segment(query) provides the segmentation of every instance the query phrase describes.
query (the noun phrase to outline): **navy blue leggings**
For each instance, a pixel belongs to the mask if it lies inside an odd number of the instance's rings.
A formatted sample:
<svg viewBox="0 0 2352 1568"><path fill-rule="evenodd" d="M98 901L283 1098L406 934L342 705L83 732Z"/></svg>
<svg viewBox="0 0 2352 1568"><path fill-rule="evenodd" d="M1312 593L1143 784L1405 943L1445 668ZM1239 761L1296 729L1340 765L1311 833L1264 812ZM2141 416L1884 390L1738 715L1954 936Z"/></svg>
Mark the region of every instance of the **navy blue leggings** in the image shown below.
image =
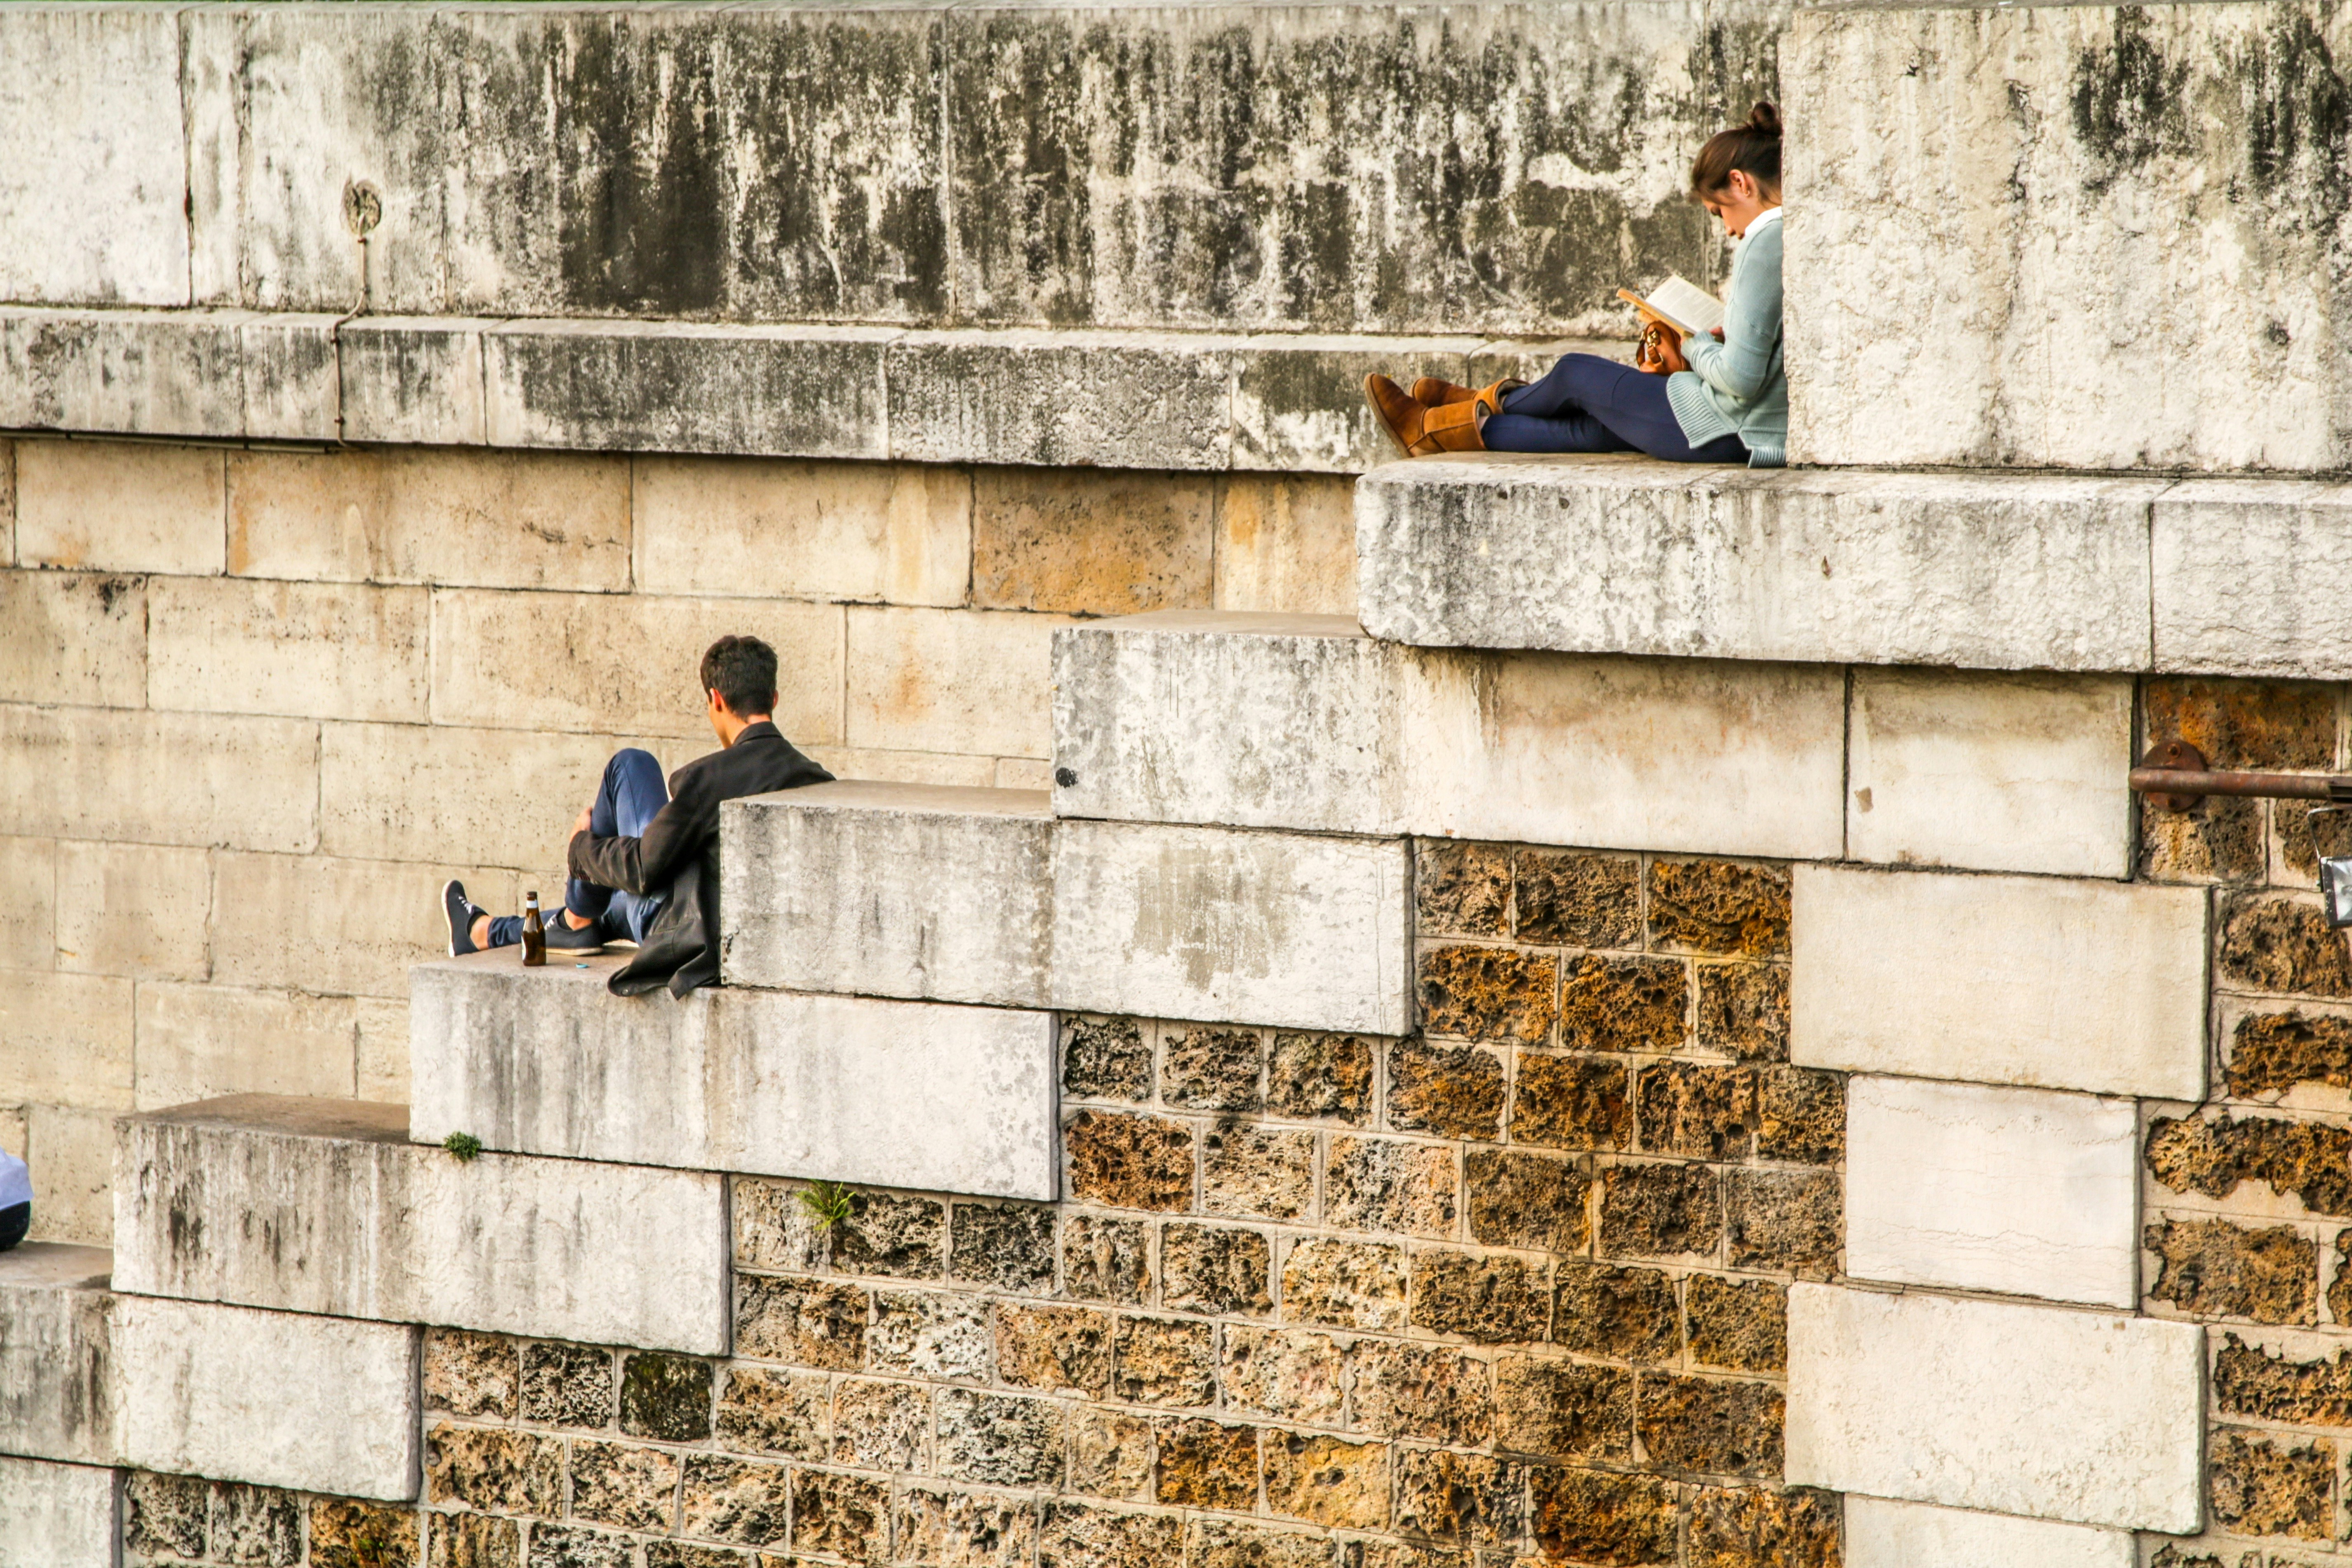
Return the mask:
<svg viewBox="0 0 2352 1568"><path fill-rule="evenodd" d="M1749 453L1737 436L1725 436L1694 448L1685 437L1667 397L1665 379L1596 355L1572 354L1561 358L1541 380L1509 393L1501 399L1501 412L1488 417L1482 429L1483 443L1491 450L1534 453L1578 453L1640 451L1656 458L1682 462L1745 463Z"/></svg>

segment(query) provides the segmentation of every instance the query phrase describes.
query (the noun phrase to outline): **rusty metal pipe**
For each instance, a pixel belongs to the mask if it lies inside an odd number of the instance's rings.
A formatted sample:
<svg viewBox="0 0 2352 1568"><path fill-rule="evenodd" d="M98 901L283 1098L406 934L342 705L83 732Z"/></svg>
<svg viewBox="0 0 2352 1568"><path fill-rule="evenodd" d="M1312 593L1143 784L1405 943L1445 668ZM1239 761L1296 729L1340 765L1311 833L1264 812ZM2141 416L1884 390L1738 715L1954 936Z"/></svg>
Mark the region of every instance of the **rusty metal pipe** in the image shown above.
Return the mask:
<svg viewBox="0 0 2352 1568"><path fill-rule="evenodd" d="M2159 767L2133 768L2128 776L2130 788L2138 793L2195 797L2209 795L2352 802L2352 776L2221 771L2200 771Z"/></svg>

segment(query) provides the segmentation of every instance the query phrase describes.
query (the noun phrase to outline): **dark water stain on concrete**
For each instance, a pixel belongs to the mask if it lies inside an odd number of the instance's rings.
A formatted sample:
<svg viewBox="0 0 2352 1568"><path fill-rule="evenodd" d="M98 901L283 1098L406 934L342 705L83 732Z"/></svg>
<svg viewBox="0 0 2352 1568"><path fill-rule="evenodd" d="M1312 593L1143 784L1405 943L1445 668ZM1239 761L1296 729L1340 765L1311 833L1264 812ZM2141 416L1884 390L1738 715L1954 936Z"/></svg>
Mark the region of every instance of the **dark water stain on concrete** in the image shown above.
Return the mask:
<svg viewBox="0 0 2352 1568"><path fill-rule="evenodd" d="M2150 33L2147 11L2138 5L2117 9L2109 47L2077 51L2071 98L2074 132L2097 170L2085 184L2094 191L2104 191L2116 178L2140 168L2162 154L2180 155L2189 152L2188 64L2168 59Z"/></svg>

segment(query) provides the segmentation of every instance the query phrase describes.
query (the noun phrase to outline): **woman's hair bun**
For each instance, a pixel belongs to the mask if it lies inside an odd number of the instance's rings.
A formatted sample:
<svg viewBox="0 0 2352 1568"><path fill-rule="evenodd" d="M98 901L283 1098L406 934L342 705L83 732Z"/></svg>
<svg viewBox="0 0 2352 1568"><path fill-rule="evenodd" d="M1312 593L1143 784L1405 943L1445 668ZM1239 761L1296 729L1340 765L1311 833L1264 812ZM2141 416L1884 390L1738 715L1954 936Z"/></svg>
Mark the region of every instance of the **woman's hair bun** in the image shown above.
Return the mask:
<svg viewBox="0 0 2352 1568"><path fill-rule="evenodd" d="M1780 180L1781 121L1777 106L1768 101L1756 102L1747 121L1717 133L1704 144L1692 164L1690 190L1695 199L1706 201L1727 187L1732 172L1745 173L1772 193L1777 201Z"/></svg>
<svg viewBox="0 0 2352 1568"><path fill-rule="evenodd" d="M1778 107L1768 101L1759 101L1754 107L1744 129L1777 138L1783 132Z"/></svg>

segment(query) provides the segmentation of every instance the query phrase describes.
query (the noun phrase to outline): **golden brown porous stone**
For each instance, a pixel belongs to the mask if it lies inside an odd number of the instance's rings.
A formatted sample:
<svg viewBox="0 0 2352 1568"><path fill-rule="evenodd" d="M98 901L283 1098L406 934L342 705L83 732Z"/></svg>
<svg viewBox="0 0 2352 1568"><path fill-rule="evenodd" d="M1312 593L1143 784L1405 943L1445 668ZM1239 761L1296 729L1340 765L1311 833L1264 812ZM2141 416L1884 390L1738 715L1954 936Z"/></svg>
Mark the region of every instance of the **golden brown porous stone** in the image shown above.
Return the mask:
<svg viewBox="0 0 2352 1568"><path fill-rule="evenodd" d="M1270 1311L1270 1246L1264 1233L1241 1228L1171 1223L1162 1237L1163 1301L1170 1309L1220 1315L1234 1314L1262 1315Z"/></svg>
<svg viewBox="0 0 2352 1568"><path fill-rule="evenodd" d="M1329 1436L1288 1433L1267 1433L1264 1446L1265 1494L1268 1510L1276 1514L1337 1528L1378 1529L1386 1525L1389 1471L1387 1446L1375 1443L1354 1443Z"/></svg>
<svg viewBox="0 0 2352 1568"><path fill-rule="evenodd" d="M123 1479L124 1543L132 1554L195 1561L207 1555L208 1484L200 1479L132 1471Z"/></svg>
<svg viewBox="0 0 2352 1568"><path fill-rule="evenodd" d="M1538 1469L1532 1475L1533 1522L1537 1543L1547 1557L1616 1568L1642 1568L1675 1561L1677 1510L1674 1487L1655 1478L1565 1468Z"/></svg>
<svg viewBox="0 0 2352 1568"><path fill-rule="evenodd" d="M735 1282L735 1344L739 1355L787 1362L825 1370L856 1370L863 1361L869 1301L866 1292L854 1287L811 1280L781 1279L738 1273Z"/></svg>
<svg viewBox="0 0 2352 1568"><path fill-rule="evenodd" d="M1072 1407L1056 1400L989 1394L967 1389L946 1389L936 1394L938 1460L940 1473L950 1479L995 1486L1060 1488L1066 1451L1065 1414Z"/></svg>
<svg viewBox="0 0 2352 1568"><path fill-rule="evenodd" d="M1269 1062L1267 1109L1276 1115L1296 1118L1333 1117L1355 1125L1369 1120L1373 1088L1373 1048L1370 1039L1358 1035L1282 1032L1276 1034Z"/></svg>
<svg viewBox="0 0 2352 1568"><path fill-rule="evenodd" d="M423 1391L427 1406L459 1415L510 1418L516 1412L520 1375L517 1343L507 1337L433 1327L425 1331Z"/></svg>
<svg viewBox="0 0 2352 1568"><path fill-rule="evenodd" d="M1055 1274L1055 1215L1052 1206L957 1203L950 1213L950 1278L1024 1294L1050 1294Z"/></svg>
<svg viewBox="0 0 2352 1568"><path fill-rule="evenodd" d="M858 1477L803 1469L793 1472L792 1483L792 1546L795 1552L841 1556L855 1561L869 1561L882 1556L887 1547L889 1515L888 1489L886 1483Z"/></svg>
<svg viewBox="0 0 2352 1568"><path fill-rule="evenodd" d="M1832 1164L1843 1157L1845 1138L1846 1106L1844 1079L1839 1074L1787 1067L1767 1067L1758 1073L1758 1117L1755 1152L1763 1159Z"/></svg>
<svg viewBox="0 0 2352 1568"><path fill-rule="evenodd" d="M1193 1181L1192 1129L1183 1122L1156 1117L1081 1110L1068 1121L1065 1135L1072 1197L1118 1207L1181 1213L1192 1206Z"/></svg>
<svg viewBox="0 0 2352 1568"><path fill-rule="evenodd" d="M625 1529L667 1531L672 1521L680 1472L677 1456L664 1449L579 1439L572 1445L571 1463L572 1512L577 1517Z"/></svg>
<svg viewBox="0 0 2352 1568"><path fill-rule="evenodd" d="M2169 678L2148 680L2143 690L2146 733L2153 740L2183 739L2198 748L2216 769L2325 770L2333 764L2336 744L2336 689L2318 683Z"/></svg>
<svg viewBox="0 0 2352 1568"><path fill-rule="evenodd" d="M310 1563L313 1568L408 1568L418 1561L421 1524L415 1511L391 1506L346 1500L313 1499L310 1506Z"/></svg>
<svg viewBox="0 0 2352 1568"><path fill-rule="evenodd" d="M1182 1559L1182 1522L1180 1517L1107 1509L1084 1503L1049 1500L1043 1506L1038 1542L1038 1568L1179 1568Z"/></svg>
<svg viewBox="0 0 2352 1568"><path fill-rule="evenodd" d="M1011 1568L1032 1562L1035 1549L1036 1505L1034 1500L917 1483L901 1485L891 1516L890 1536L896 1542L894 1556L901 1562L961 1565L964 1568Z"/></svg>
<svg viewBox="0 0 2352 1568"><path fill-rule="evenodd" d="M1841 1503L1836 1495L1811 1490L1773 1491L1753 1489L1693 1488L1689 1495L1687 1568L1838 1568L1841 1561Z"/></svg>
<svg viewBox="0 0 2352 1568"><path fill-rule="evenodd" d="M1843 1198L1841 1182L1834 1172L1728 1171L1725 1176L1727 1262L1733 1268L1787 1270L1806 1278L1823 1279L1835 1270L1842 1244Z"/></svg>
<svg viewBox="0 0 2352 1568"><path fill-rule="evenodd" d="M1789 951L1790 911L1790 877L1786 868L1743 865L1719 861L1656 861L1650 867L1648 923L1653 944L1681 951L1748 956L1785 956Z"/></svg>
<svg viewBox="0 0 2352 1568"><path fill-rule="evenodd" d="M2170 1191L2225 1198L2245 1181L2262 1181L2281 1195L2294 1194L2314 1214L2338 1215L2352 1214L2352 1131L2314 1122L2256 1118L2233 1121L2226 1110L2211 1117L2158 1118L2152 1121L2145 1154L2151 1175Z"/></svg>
<svg viewBox="0 0 2352 1568"><path fill-rule="evenodd" d="M2214 1364L2213 1385L2218 1405L2224 1413L2261 1420L2303 1426L2352 1426L2352 1351L2339 1350L2332 1361L2325 1356L2304 1363L2247 1344L2235 1334L2228 1334Z"/></svg>
<svg viewBox="0 0 2352 1568"><path fill-rule="evenodd" d="M1689 996L1687 964L1682 959L1633 956L1611 957L1586 954L1568 958L1561 980L1559 1044L1574 1049L1664 1053L1680 1049L1687 1039Z"/></svg>
<svg viewBox="0 0 2352 1568"><path fill-rule="evenodd" d="M1126 1402L1181 1406L1205 1406L1214 1402L1216 1361L1213 1325L1187 1320L1122 1317L1115 1331L1115 1361L1112 1387L1118 1398Z"/></svg>
<svg viewBox="0 0 2352 1568"><path fill-rule="evenodd" d="M1140 1101L1149 1099L1151 1084L1150 1051L1139 1021L1132 1018L1071 1016L1065 1020L1062 1037L1064 1092L1071 1095Z"/></svg>
<svg viewBox="0 0 2352 1568"><path fill-rule="evenodd" d="M1519 942L1536 944L1591 948L1638 949L1642 944L1639 861L1635 857L1522 849L1515 855L1515 934Z"/></svg>
<svg viewBox="0 0 2352 1568"><path fill-rule="evenodd" d="M1784 1403L1780 1391L1770 1384L1645 1373L1639 1377L1636 1397L1636 1430L1645 1452L1654 1463L1686 1472L1763 1478L1777 1477L1781 1465Z"/></svg>
<svg viewBox="0 0 2352 1568"><path fill-rule="evenodd" d="M1557 1459L1622 1459L1631 1454L1633 1375L1626 1371L1559 1360L1506 1357L1496 1363L1495 1446L1500 1450Z"/></svg>
<svg viewBox="0 0 2352 1568"><path fill-rule="evenodd" d="M1507 935L1511 898L1511 856L1504 847L1423 837L1414 841L1417 930L1423 935L1500 936Z"/></svg>
<svg viewBox="0 0 2352 1568"><path fill-rule="evenodd" d="M1630 1073L1626 1063L1609 1058L1524 1052L1519 1054L1511 1116L1511 1135L1515 1142L1552 1147L1597 1150L1630 1149L1634 1130Z"/></svg>
<svg viewBox="0 0 2352 1568"><path fill-rule="evenodd" d="M552 1438L507 1430L464 1427L444 1424L436 1426L426 1435L426 1497L433 1502L456 1502L485 1511L553 1519L562 1514L563 1445Z"/></svg>
<svg viewBox="0 0 2352 1568"><path fill-rule="evenodd" d="M2144 808L2140 815L2137 864L2139 875L2149 881L2256 884L2264 879L2266 866L2263 804L2255 800L2210 797L2185 813Z"/></svg>
<svg viewBox="0 0 2352 1568"><path fill-rule="evenodd" d="M635 1352L624 1357L620 1403L620 1426L625 1433L671 1442L694 1442L710 1436L713 1376L711 1363L692 1358L653 1352Z"/></svg>
<svg viewBox="0 0 2352 1568"><path fill-rule="evenodd" d="M1705 1166L1679 1164L1611 1165L1601 1173L1600 1251L1606 1256L1628 1257L1713 1256L1720 1247L1724 1228L1723 1205L1717 1173Z"/></svg>
<svg viewBox="0 0 2352 1568"><path fill-rule="evenodd" d="M1403 1248L1395 1246L1316 1238L1297 1243L1286 1257L1281 1273L1284 1316L1294 1321L1336 1327L1388 1330L1401 1328L1405 1321L1406 1274Z"/></svg>
<svg viewBox="0 0 2352 1568"><path fill-rule="evenodd" d="M947 1205L935 1200L860 1191L851 1194L847 1217L833 1230L831 1257L835 1268L843 1272L885 1275L910 1279L938 1279L945 1272Z"/></svg>
<svg viewBox="0 0 2352 1568"><path fill-rule="evenodd" d="M2332 1279L2326 1289L2326 1300L2333 1320L2338 1324L2352 1323L2352 1228L2336 1233L2335 1245L2337 1257Z"/></svg>
<svg viewBox="0 0 2352 1568"><path fill-rule="evenodd" d="M1070 1412L1069 1485L1075 1491L1129 1500L1144 1497L1150 1483L1153 1446L1150 1423L1142 1418L1083 1405Z"/></svg>
<svg viewBox="0 0 2352 1568"><path fill-rule="evenodd" d="M1486 1362L1444 1346L1365 1340L1358 1342L1353 1351L1352 1424L1361 1430L1387 1436L1418 1438L1462 1446L1483 1444L1490 1425L1491 1372Z"/></svg>
<svg viewBox="0 0 2352 1568"><path fill-rule="evenodd" d="M1518 1258L1430 1249L1414 1254L1412 1268L1412 1324L1438 1332L1457 1334L1481 1343L1527 1342L1543 1339L1549 1318L1549 1288L1544 1269Z"/></svg>
<svg viewBox="0 0 2352 1568"><path fill-rule="evenodd" d="M1396 1130L1425 1131L1454 1137L1490 1140L1497 1137L1506 1094L1503 1063L1495 1053L1473 1047L1452 1047L1410 1039L1398 1042L1389 1053L1388 1123Z"/></svg>
<svg viewBox="0 0 2352 1568"><path fill-rule="evenodd" d="M2317 1437L2292 1446L2261 1434L2223 1429L2213 1432L2208 1463L2209 1495L2216 1520L2232 1533L2318 1541L2329 1539L2336 1445Z"/></svg>
<svg viewBox="0 0 2352 1568"><path fill-rule="evenodd" d="M1293 1220L1306 1214L1312 1203L1315 1133L1255 1126L1216 1126L1202 1137L1202 1208L1211 1214Z"/></svg>
<svg viewBox="0 0 2352 1568"><path fill-rule="evenodd" d="M1721 1161L1745 1159L1753 1146L1757 1089L1752 1072L1745 1067L1677 1061L1645 1066L1635 1074L1636 1111L1642 1148L1646 1152Z"/></svg>
<svg viewBox="0 0 2352 1568"><path fill-rule="evenodd" d="M1162 1030L1160 1083L1162 1100L1169 1105L1189 1109L1241 1111L1257 1110L1263 1103L1261 1082L1263 1043L1259 1030L1191 1026L1180 1030Z"/></svg>
<svg viewBox="0 0 2352 1568"><path fill-rule="evenodd" d="M2306 1082L2352 1089L2352 1019L2293 1012L2249 1015L2238 1019L2225 1077L2228 1091L2232 1097L2255 1098L2279 1094Z"/></svg>
<svg viewBox="0 0 2352 1568"><path fill-rule="evenodd" d="M826 1377L736 1363L725 1364L714 1429L721 1445L733 1449L824 1462L829 1448L826 1430L830 1394Z"/></svg>
<svg viewBox="0 0 2352 1568"><path fill-rule="evenodd" d="M430 1519L427 1568L522 1568L521 1526L514 1521L488 1516L462 1513L442 1513ZM269 1557L272 1563L298 1561L295 1552Z"/></svg>
<svg viewBox="0 0 2352 1568"><path fill-rule="evenodd" d="M1672 1360L1680 1350L1679 1315L1673 1279L1662 1271L1566 1261L1557 1267L1558 1292L1553 1338L1565 1348L1581 1353L1646 1364Z"/></svg>
<svg viewBox="0 0 2352 1568"><path fill-rule="evenodd" d="M929 1388L879 1380L839 1380L834 1392L833 1462L869 1469L928 1471L931 1413Z"/></svg>
<svg viewBox="0 0 2352 1568"><path fill-rule="evenodd" d="M1778 1372L1786 1366L1786 1286L1768 1280L1735 1281L1705 1275L1693 1275L1686 1283L1689 1348L1693 1360L1699 1364L1737 1371Z"/></svg>
<svg viewBox="0 0 2352 1568"><path fill-rule="evenodd" d="M542 1342L529 1345L523 1352L520 1410L524 1420L541 1424L600 1428L613 1425L614 1400L613 1352L596 1347Z"/></svg>
<svg viewBox="0 0 2352 1568"><path fill-rule="evenodd" d="M1247 1511L1255 1510L1258 1493L1257 1428L1203 1419L1191 1419L1164 1425L1159 1428L1155 1500L1166 1504Z"/></svg>
<svg viewBox="0 0 2352 1568"><path fill-rule="evenodd" d="M1064 1293L1075 1299L1139 1304L1147 1299L1152 1283L1147 1255L1147 1226L1141 1222L1084 1215L1064 1215L1061 1224Z"/></svg>
<svg viewBox="0 0 2352 1568"><path fill-rule="evenodd" d="M1003 1382L1019 1387L1047 1390L1074 1389L1099 1395L1110 1382L1111 1321L1108 1313L1076 1308L1027 1308L1001 1303L994 1317L997 1371Z"/></svg>
<svg viewBox="0 0 2352 1568"><path fill-rule="evenodd" d="M1790 1020L1789 972L1785 965L1764 963L1697 964L1695 1045L1702 1050L1718 1052L1745 1061L1786 1061Z"/></svg>
<svg viewBox="0 0 2352 1568"><path fill-rule="evenodd" d="M2306 802L2279 800L2270 802L2272 829L2282 860L2300 879L2316 879L2318 857L2342 858L2352 854L2352 816L2336 811L2311 818Z"/></svg>
<svg viewBox="0 0 2352 1568"><path fill-rule="evenodd" d="M2321 910L2315 905L2273 896L2232 898L2225 909L2220 966L2224 984L2258 991L2303 994L2326 997L2352 997L2352 965L2341 934L2328 930Z"/></svg>
<svg viewBox="0 0 2352 1568"><path fill-rule="evenodd" d="M1418 955L1420 1009L1423 1027L1432 1035L1482 1040L1543 1041L1549 1035L1557 1012L1557 966L1552 956L1500 947L1439 946L1422 949Z"/></svg>
<svg viewBox="0 0 2352 1568"><path fill-rule="evenodd" d="M1438 1449L1399 1447L1392 1458L1397 1479L1395 1529L1410 1536L1484 1546L1521 1542L1528 1529L1528 1490L1529 1466L1488 1457Z"/></svg>
<svg viewBox="0 0 2352 1568"><path fill-rule="evenodd" d="M2203 1221L2166 1221L2147 1227L2142 1244L2159 1258L2159 1273L2147 1294L2200 1318L2229 1317L2276 1324L2311 1324L2316 1321L2316 1247L2291 1226L2244 1228L2221 1219Z"/></svg>
<svg viewBox="0 0 2352 1568"><path fill-rule="evenodd" d="M1344 1352L1330 1334L1228 1325L1223 1331L1219 1382L1226 1405L1312 1425L1338 1425L1345 1399Z"/></svg>
<svg viewBox="0 0 2352 1568"><path fill-rule="evenodd" d="M1457 1197L1454 1148L1451 1145L1384 1138L1334 1136L1329 1142L1325 1180L1325 1222L1335 1228L1403 1233L1443 1238L1454 1236Z"/></svg>
<svg viewBox="0 0 2352 1568"><path fill-rule="evenodd" d="M1291 1529L1277 1529L1230 1520L1195 1518L1188 1521L1186 1531L1186 1561L1190 1568L1336 1568L1335 1543L1327 1534Z"/></svg>
<svg viewBox="0 0 2352 1568"><path fill-rule="evenodd" d="M1471 1237L1482 1244L1563 1252L1580 1251L1588 1242L1591 1179L1585 1161L1513 1150L1471 1150L1465 1158Z"/></svg>

